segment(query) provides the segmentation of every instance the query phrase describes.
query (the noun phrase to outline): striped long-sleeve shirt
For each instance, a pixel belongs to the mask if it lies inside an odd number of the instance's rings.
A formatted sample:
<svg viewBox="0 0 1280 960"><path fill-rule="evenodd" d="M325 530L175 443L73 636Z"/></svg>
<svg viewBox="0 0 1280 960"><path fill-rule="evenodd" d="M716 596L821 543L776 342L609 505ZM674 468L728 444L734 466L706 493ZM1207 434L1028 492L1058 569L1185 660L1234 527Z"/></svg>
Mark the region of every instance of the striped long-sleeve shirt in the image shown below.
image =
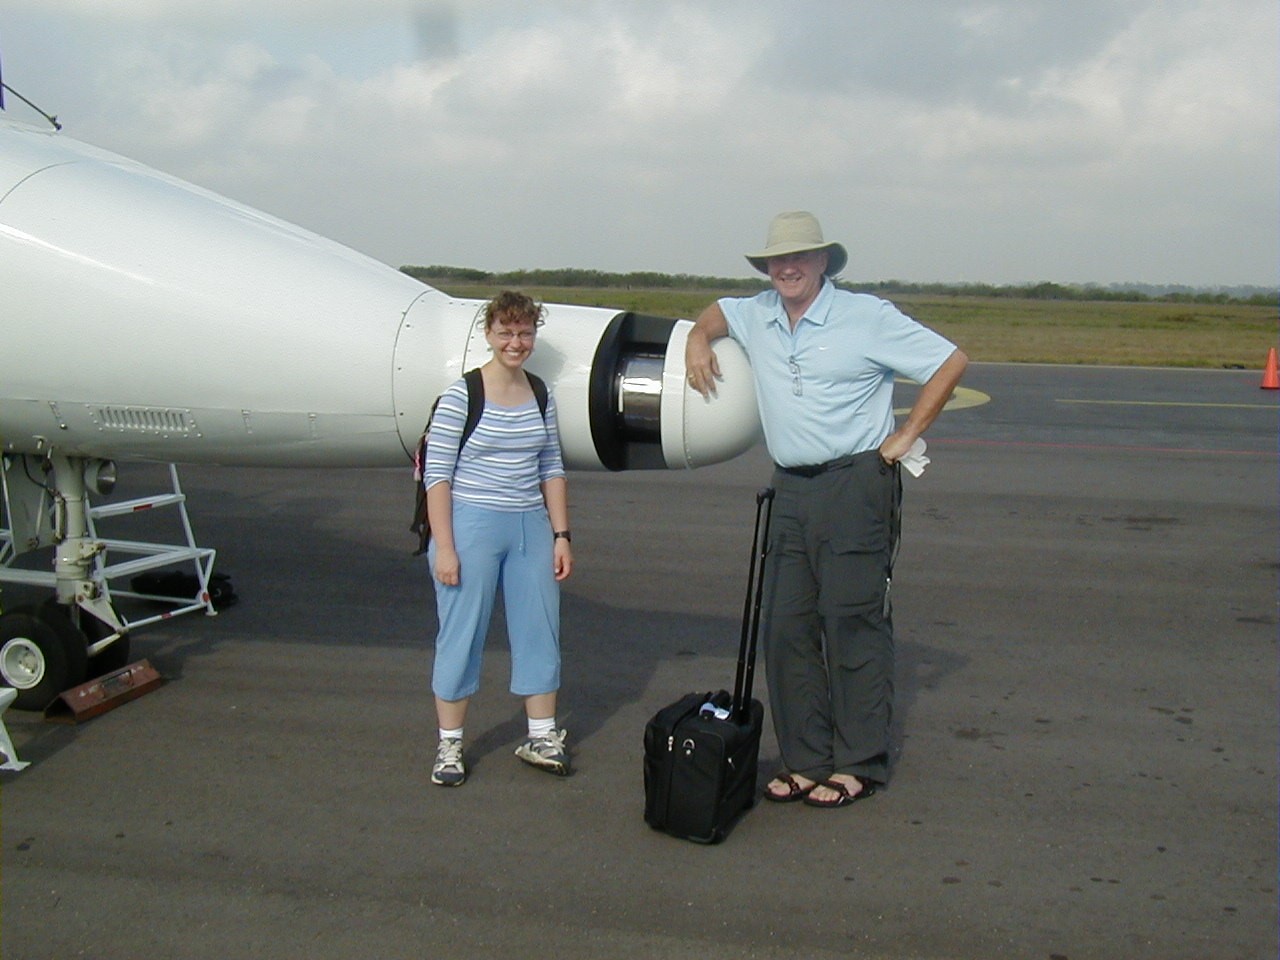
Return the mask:
<svg viewBox="0 0 1280 960"><path fill-rule="evenodd" d="M467 413L467 390L465 380L459 379L442 394L430 427L427 443L424 482L427 489L440 482L450 482L454 499L491 509L512 512L534 509L543 505L542 482L565 475L560 446L554 396L549 396L545 423L535 400L514 408L498 406L486 401L481 419L459 455L458 446Z"/></svg>

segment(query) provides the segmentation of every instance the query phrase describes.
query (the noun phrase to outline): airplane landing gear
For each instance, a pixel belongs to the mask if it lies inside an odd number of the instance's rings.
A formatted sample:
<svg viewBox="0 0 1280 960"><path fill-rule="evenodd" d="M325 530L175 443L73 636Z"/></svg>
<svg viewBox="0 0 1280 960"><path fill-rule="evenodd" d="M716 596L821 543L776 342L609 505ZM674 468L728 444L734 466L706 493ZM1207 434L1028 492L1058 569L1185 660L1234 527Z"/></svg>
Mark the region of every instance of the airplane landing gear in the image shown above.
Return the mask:
<svg viewBox="0 0 1280 960"><path fill-rule="evenodd" d="M104 461L53 454L46 457L6 456L0 461L0 484L4 493L0 524L0 581L54 589L55 596L38 605L6 609L0 616L0 685L17 689L16 708L42 711L62 693L91 679L113 673L129 664L132 629L200 609L211 616L235 599L226 576L211 573L216 551L195 544L175 466L168 467L172 490L152 496L91 506L89 493L106 494L114 483L114 467ZM180 542L160 543L99 536L94 522L166 506L176 508L182 535ZM48 572L13 565L18 554L53 547L53 570ZM148 601L162 609L132 621L126 618L114 598ZM127 578L133 589L112 588L110 582ZM191 573L155 571L187 565Z"/></svg>

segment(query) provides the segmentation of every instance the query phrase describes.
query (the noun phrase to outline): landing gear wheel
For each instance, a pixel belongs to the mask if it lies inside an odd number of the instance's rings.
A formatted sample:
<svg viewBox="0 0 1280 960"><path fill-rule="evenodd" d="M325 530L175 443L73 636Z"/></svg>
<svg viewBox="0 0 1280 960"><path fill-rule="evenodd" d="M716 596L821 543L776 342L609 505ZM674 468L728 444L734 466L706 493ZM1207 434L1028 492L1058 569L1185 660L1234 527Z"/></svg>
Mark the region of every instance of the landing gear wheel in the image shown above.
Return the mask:
<svg viewBox="0 0 1280 960"><path fill-rule="evenodd" d="M127 633L96 655L88 656L87 648L112 633L112 628L87 612L59 603L55 598L50 598L36 605L26 605L14 608L12 612L30 613L52 626L69 646L76 645L86 648L87 664L79 681L73 681L74 685L84 680L100 677L120 669L129 663L130 638ZM80 658L72 650L71 657L73 663ZM78 627L73 617L79 620Z"/></svg>
<svg viewBox="0 0 1280 960"><path fill-rule="evenodd" d="M113 632L110 626L85 611L61 604L56 599L50 598L31 611L41 619L53 626L68 643L76 642L87 648ZM100 677L120 669L129 663L130 638L127 633L96 655L88 656L86 648L87 665L82 680ZM73 618L78 619L79 627Z"/></svg>
<svg viewBox="0 0 1280 960"><path fill-rule="evenodd" d="M62 692L83 681L87 666L87 652L83 635L63 616L67 628L49 622L31 612L11 611L0 616L0 684L12 687L18 691L14 707L26 710L42 710Z"/></svg>

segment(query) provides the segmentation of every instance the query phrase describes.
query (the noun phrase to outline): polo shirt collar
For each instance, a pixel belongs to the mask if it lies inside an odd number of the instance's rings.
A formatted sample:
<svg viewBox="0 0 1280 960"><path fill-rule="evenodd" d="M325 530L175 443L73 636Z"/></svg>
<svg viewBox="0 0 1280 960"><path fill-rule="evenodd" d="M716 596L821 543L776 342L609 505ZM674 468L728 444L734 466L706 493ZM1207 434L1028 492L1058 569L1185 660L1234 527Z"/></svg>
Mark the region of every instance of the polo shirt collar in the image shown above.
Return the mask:
<svg viewBox="0 0 1280 960"><path fill-rule="evenodd" d="M830 278L825 278L817 296L800 319L806 321L818 326L824 326L829 316L835 287ZM789 321L780 296L775 290L773 296L776 312L771 321L781 326L785 329L790 329Z"/></svg>

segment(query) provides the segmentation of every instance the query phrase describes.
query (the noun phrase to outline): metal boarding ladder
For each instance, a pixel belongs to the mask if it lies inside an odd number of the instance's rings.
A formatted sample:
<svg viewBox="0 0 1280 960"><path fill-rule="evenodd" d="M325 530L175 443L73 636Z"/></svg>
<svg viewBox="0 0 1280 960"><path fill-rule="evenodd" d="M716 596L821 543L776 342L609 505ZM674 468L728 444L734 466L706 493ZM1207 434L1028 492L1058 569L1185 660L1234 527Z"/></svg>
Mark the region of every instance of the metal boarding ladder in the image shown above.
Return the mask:
<svg viewBox="0 0 1280 960"><path fill-rule="evenodd" d="M196 545L186 508L186 498L180 486L176 465L168 464L172 491L137 499L99 505L87 504L87 522L90 538L104 546L94 559L95 578L109 603L113 597L140 599L160 603L169 609L131 621L117 608L116 613L126 630L203 609L210 616L216 615L209 584L216 553L214 549ZM96 522L105 518L133 515L149 509L176 506L185 543L170 544L98 537ZM110 587L111 581L163 567L191 563L198 588L193 596L174 596ZM15 556L12 530L0 528L0 582L19 583L52 589L56 587L56 574L52 571L17 569L10 566ZM120 554L133 559L116 560Z"/></svg>
<svg viewBox="0 0 1280 960"><path fill-rule="evenodd" d="M172 491L167 493L97 506L89 504L88 525L91 538L104 544L104 549L95 559L96 571L109 601L114 597L142 599L168 605L171 609L130 621L117 609L123 625L129 630L175 616L203 609L209 617L216 615L209 584L216 553L216 549L199 547L196 543L186 508L186 498L181 488L176 465L168 464ZM149 509L176 506L185 541L181 544L165 544L97 537L96 520L112 517L133 515ZM109 585L112 580L128 577L159 568L191 562L197 582L197 592L191 597L138 592L131 589L112 589ZM112 553L135 557L121 562L114 561Z"/></svg>

